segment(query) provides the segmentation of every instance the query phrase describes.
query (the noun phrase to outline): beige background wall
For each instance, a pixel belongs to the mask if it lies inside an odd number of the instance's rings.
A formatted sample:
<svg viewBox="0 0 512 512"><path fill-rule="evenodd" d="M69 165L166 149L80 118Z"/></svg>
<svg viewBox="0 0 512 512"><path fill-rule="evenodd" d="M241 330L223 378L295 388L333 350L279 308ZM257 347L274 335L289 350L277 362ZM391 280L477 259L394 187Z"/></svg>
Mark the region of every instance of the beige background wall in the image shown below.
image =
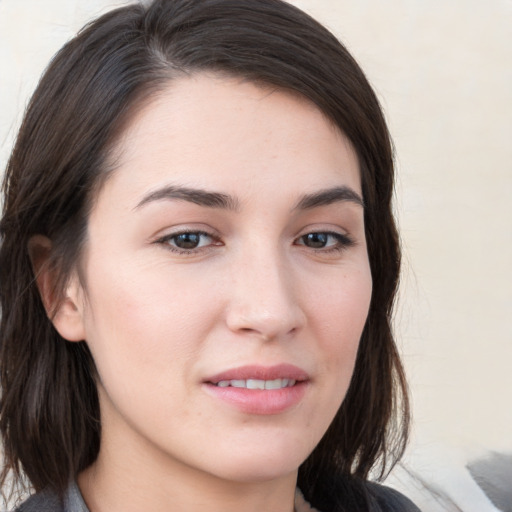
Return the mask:
<svg viewBox="0 0 512 512"><path fill-rule="evenodd" d="M295 4L312 14L335 32L359 60L382 101L396 143L398 175L396 208L402 232L405 257L403 283L396 328L411 382L415 419L413 439L403 467L398 468L388 482L404 490L428 511L455 510L483 512L496 510L464 468L466 463L491 451L512 453L512 11L511 0L446 0L295 0ZM87 20L117 3L111 0L0 0L0 163L3 168L26 101L51 55ZM421 482L427 482L435 494L424 492Z"/></svg>

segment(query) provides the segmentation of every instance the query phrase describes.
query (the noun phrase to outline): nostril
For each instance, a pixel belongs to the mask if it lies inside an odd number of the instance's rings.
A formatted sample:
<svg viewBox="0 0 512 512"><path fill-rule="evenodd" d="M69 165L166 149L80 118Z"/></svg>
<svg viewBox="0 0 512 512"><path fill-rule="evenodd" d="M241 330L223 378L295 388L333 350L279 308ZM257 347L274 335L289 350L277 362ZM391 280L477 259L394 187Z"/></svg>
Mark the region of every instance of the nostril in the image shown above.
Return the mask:
<svg viewBox="0 0 512 512"><path fill-rule="evenodd" d="M270 341L274 336L269 335L257 329L246 327L242 327L239 331L245 334L252 334L256 337L264 340L265 341Z"/></svg>

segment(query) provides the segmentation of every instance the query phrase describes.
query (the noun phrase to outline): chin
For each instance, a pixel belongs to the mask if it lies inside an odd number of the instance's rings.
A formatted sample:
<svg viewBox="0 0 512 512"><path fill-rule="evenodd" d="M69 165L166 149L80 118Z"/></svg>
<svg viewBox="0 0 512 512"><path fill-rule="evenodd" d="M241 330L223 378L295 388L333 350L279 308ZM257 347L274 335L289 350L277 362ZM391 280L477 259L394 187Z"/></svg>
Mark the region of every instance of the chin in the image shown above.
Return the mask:
<svg viewBox="0 0 512 512"><path fill-rule="evenodd" d="M245 454L238 452L234 457L233 454L226 456L226 463L221 466L217 465L215 473L223 479L242 483L257 482L279 479L292 475L296 475L299 467L302 463L309 455L310 451L304 451L304 448L285 446L281 448L266 446L258 443L253 446L251 450L244 450Z"/></svg>
<svg viewBox="0 0 512 512"><path fill-rule="evenodd" d="M246 462L235 468L221 469L216 474L224 480L240 483L254 483L270 481L275 481L292 476L295 480L300 463L294 464L283 464L279 466L273 466L268 462L264 465L256 465L253 463Z"/></svg>

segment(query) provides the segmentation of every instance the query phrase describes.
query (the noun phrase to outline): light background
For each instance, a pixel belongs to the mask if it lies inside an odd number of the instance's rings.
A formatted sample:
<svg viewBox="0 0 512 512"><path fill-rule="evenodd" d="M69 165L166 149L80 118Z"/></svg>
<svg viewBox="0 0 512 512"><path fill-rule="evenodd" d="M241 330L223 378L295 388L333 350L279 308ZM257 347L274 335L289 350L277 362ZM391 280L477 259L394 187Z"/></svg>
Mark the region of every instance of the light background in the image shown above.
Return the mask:
<svg viewBox="0 0 512 512"><path fill-rule="evenodd" d="M447 511L482 512L497 511L465 470L466 463L491 451L512 454L512 0L357 0L294 0L296 4L325 24L345 43L366 72L383 105L396 145L398 175L396 208L404 245L404 270L396 325L399 342L410 380L414 410L414 430L407 457L387 481L413 498L427 512ZM50 57L89 19L125 2L108 0L0 0L0 164L3 169L25 105ZM425 492L423 484L427 482L432 492Z"/></svg>

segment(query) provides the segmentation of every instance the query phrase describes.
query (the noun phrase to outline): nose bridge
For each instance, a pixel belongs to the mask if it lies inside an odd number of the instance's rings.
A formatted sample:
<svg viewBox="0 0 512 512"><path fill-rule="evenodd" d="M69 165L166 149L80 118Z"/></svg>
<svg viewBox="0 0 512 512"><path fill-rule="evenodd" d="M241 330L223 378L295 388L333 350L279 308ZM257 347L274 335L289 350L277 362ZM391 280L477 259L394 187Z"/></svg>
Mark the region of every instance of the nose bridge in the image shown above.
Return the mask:
<svg viewBox="0 0 512 512"><path fill-rule="evenodd" d="M266 339L271 339L287 334L302 327L305 318L295 290L293 275L293 270L286 257L276 244L249 244L246 249L239 255L237 264L233 270L233 287L228 315L228 325L232 330L256 333Z"/></svg>

